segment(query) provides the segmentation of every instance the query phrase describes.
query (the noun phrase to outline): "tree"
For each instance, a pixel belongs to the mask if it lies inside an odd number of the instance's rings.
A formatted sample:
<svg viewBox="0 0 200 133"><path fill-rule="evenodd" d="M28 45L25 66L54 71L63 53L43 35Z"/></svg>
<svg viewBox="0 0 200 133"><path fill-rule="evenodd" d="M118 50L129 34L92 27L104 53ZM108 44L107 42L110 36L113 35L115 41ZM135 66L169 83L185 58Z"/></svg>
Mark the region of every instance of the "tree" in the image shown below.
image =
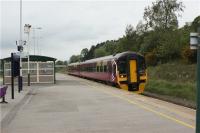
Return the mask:
<svg viewBox="0 0 200 133"><path fill-rule="evenodd" d="M104 48L102 47L101 47L95 50L95 58L106 56L107 54Z"/></svg>
<svg viewBox="0 0 200 133"><path fill-rule="evenodd" d="M68 65L68 61L64 60L66 61L57 60L59 61L56 61L56 65L66 65L67 66Z"/></svg>
<svg viewBox="0 0 200 133"><path fill-rule="evenodd" d="M70 58L70 63L79 62L80 60L80 55L72 55Z"/></svg>
<svg viewBox="0 0 200 133"><path fill-rule="evenodd" d="M85 49L82 49L80 56L82 62L83 61L87 59L88 52L89 52L87 48L83 48Z"/></svg>
<svg viewBox="0 0 200 133"><path fill-rule="evenodd" d="M161 61L162 63L166 62L170 60L174 60L180 58L181 56L182 44L180 42L180 37L178 32L177 30L175 31L160 33L159 44L157 47L157 55Z"/></svg>
<svg viewBox="0 0 200 133"><path fill-rule="evenodd" d="M161 36L161 33L153 31L149 31L151 32L148 32L146 36L144 36L143 41L140 48L140 52L144 53L149 52L151 52L155 50L157 46L161 45L160 44L159 40Z"/></svg>
<svg viewBox="0 0 200 133"><path fill-rule="evenodd" d="M131 51L136 51L138 50L138 46L135 44L137 44L136 41L137 36L136 31L135 31L133 26L131 25L127 25L126 29L125 30L125 36L122 37L124 38L120 38L118 43L119 47L118 45L118 50L117 50L118 52Z"/></svg>
<svg viewBox="0 0 200 133"><path fill-rule="evenodd" d="M126 37L132 37L132 35L133 35L135 31L133 26L129 24L129 25L126 26L125 33Z"/></svg>
<svg viewBox="0 0 200 133"><path fill-rule="evenodd" d="M56 65L63 65L63 61L59 60L57 62L56 60Z"/></svg>
<svg viewBox="0 0 200 133"><path fill-rule="evenodd" d="M66 60L62 63L67 66L68 64L68 60L67 62Z"/></svg>
<svg viewBox="0 0 200 133"><path fill-rule="evenodd" d="M199 26L200 28L200 16L197 16L192 23L193 30L196 31Z"/></svg>
<svg viewBox="0 0 200 133"><path fill-rule="evenodd" d="M144 34L146 32L145 23L144 25L142 21L139 21L136 27L136 34L140 35L140 36Z"/></svg>
<svg viewBox="0 0 200 133"><path fill-rule="evenodd" d="M108 55L112 55L112 54L116 53L116 41L114 40L109 41L107 40L104 45L105 46L103 46L105 50Z"/></svg>
<svg viewBox="0 0 200 133"><path fill-rule="evenodd" d="M145 7L144 15L143 17L146 22L146 28L159 29L174 29L178 28L178 22L177 17L180 16L179 12L182 12L184 7L182 2L177 2L177 0L157 0L157 1L152 3L152 6Z"/></svg>
<svg viewBox="0 0 200 133"><path fill-rule="evenodd" d="M86 59L90 59L94 58L94 52L96 47L95 47L93 44L88 52L87 57L86 55Z"/></svg>

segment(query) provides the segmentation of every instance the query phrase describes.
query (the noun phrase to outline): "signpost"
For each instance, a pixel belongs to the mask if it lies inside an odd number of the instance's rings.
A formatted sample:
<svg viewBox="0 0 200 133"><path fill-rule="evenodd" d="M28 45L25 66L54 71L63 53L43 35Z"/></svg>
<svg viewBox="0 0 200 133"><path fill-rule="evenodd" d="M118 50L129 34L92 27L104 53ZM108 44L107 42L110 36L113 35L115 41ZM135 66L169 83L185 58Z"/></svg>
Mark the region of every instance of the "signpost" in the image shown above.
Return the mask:
<svg viewBox="0 0 200 133"><path fill-rule="evenodd" d="M196 120L197 118L196 123L196 133L200 133L200 46L198 46L197 53L197 61L198 59L197 64L197 77L198 75L197 82L197 111Z"/></svg>
<svg viewBox="0 0 200 133"><path fill-rule="evenodd" d="M197 104L196 119L196 133L200 133L200 26L198 29L198 33L190 33L190 48L192 49L196 49L197 51Z"/></svg>
<svg viewBox="0 0 200 133"><path fill-rule="evenodd" d="M14 99L14 78L20 75L20 56L15 53L11 53L11 98ZM18 87L18 91L21 91L19 89Z"/></svg>

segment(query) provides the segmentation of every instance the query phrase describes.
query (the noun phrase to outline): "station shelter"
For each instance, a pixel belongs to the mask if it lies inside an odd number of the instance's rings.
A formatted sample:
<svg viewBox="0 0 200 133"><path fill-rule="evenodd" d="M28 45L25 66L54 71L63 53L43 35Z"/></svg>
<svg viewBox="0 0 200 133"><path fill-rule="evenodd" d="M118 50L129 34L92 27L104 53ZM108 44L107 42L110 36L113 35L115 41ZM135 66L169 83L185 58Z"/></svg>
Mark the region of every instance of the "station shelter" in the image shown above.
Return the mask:
<svg viewBox="0 0 200 133"><path fill-rule="evenodd" d="M38 83L56 83L55 67L55 63L56 59L51 57L44 56L38 55L30 55L29 69L30 77L30 82L31 84ZM6 57L8 58L1 59L1 65L2 70L3 84L11 84L11 57ZM23 58L22 61L22 69L23 83L27 83L28 81L28 63L27 58ZM15 83L17 83L17 78L15 78Z"/></svg>

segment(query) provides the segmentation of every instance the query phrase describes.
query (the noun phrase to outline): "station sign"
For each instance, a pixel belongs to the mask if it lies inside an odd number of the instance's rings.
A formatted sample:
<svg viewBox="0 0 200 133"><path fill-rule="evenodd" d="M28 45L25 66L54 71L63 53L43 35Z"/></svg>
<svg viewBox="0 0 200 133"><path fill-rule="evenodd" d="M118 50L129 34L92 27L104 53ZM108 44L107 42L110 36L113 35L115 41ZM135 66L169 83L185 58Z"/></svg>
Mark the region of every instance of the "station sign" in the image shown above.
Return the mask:
<svg viewBox="0 0 200 133"><path fill-rule="evenodd" d="M198 49L199 45L199 33L190 33L190 49Z"/></svg>

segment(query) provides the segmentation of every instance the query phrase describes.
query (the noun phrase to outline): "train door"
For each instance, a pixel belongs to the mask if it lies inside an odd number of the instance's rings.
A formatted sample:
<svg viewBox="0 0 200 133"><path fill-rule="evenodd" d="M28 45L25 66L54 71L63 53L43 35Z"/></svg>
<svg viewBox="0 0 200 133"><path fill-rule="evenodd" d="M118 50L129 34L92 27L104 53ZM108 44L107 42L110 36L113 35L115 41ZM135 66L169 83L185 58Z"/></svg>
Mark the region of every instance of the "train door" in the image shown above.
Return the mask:
<svg viewBox="0 0 200 133"><path fill-rule="evenodd" d="M111 81L114 82L115 82L116 76L116 63L113 62L112 64L111 75Z"/></svg>
<svg viewBox="0 0 200 133"><path fill-rule="evenodd" d="M129 82L132 83L137 83L137 61L135 60L129 60L129 70L130 68L129 73Z"/></svg>

